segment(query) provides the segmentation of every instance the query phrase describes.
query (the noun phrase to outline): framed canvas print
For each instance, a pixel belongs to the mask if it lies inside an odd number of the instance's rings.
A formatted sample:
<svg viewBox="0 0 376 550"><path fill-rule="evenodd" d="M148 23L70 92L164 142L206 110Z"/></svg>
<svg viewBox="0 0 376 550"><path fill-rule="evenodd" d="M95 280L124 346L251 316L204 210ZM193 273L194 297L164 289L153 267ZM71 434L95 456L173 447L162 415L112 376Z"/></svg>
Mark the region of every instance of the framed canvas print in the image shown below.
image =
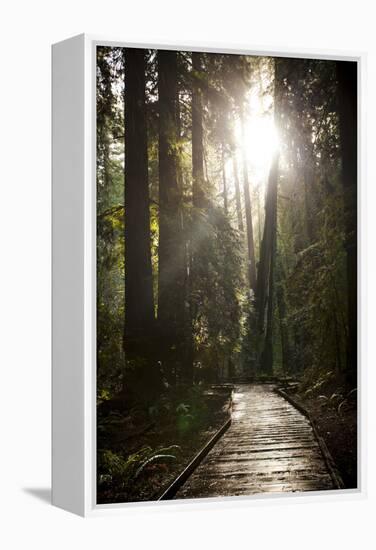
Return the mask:
<svg viewBox="0 0 376 550"><path fill-rule="evenodd" d="M53 503L83 516L131 505L208 502L231 498L299 496L329 498L360 491L360 414L359 273L360 91L363 57L337 54L238 50L222 47L129 44L80 36L53 45Z"/></svg>

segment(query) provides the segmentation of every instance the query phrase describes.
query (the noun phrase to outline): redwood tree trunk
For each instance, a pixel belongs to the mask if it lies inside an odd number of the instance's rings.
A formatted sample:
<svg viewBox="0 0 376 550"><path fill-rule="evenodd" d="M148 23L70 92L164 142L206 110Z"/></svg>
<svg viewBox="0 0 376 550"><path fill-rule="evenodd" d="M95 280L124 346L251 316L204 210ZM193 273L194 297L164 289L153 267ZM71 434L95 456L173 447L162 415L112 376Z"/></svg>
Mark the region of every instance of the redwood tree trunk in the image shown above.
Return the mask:
<svg viewBox="0 0 376 550"><path fill-rule="evenodd" d="M192 359L194 354L193 343L193 327L197 317L200 298L200 289L199 284L200 276L205 270L204 266L206 261L205 256L202 251L204 241L202 233L202 221L201 216L198 212L198 209L207 211L208 204L206 200L205 191L204 162L203 133L203 79L202 58L201 54L192 52L192 73L191 77L192 95L192 200L193 207L191 223L189 259L189 288L190 292L189 297L189 304L191 328L192 332L191 337L191 345L187 348L191 350Z"/></svg>
<svg viewBox="0 0 376 550"><path fill-rule="evenodd" d="M192 67L193 71L192 78L192 171L193 185L192 189L193 205L198 208L205 208L204 178L204 167L203 144L203 114L202 91L202 83L203 75L201 54L193 52L192 55Z"/></svg>
<svg viewBox="0 0 376 550"><path fill-rule="evenodd" d="M244 195L247 238L248 260L248 276L250 288L255 292L256 290L256 270L254 246L252 211L248 175L248 166L246 154L244 123L244 116L242 111L241 113L242 137L243 144L242 145L243 169L243 185Z"/></svg>
<svg viewBox="0 0 376 550"><path fill-rule="evenodd" d="M271 259L273 255L276 226L277 196L278 164L279 155L275 154L269 176L267 193L265 207L265 221L260 253L260 259L258 267L256 296L258 325L258 329L260 334L264 333L265 325L265 311L267 304L271 263Z"/></svg>
<svg viewBox="0 0 376 550"><path fill-rule="evenodd" d="M264 341L264 346L261 361L261 369L263 373L271 374L273 370L273 324L274 302L274 274L275 262L276 240L276 210L272 213L274 214L272 240L270 255L269 274L268 294L267 305L267 312L266 333Z"/></svg>
<svg viewBox="0 0 376 550"><path fill-rule="evenodd" d="M185 269L185 249L183 236L181 198L181 190L178 183L178 162L176 148L178 137L177 112L177 53L173 51L158 51L159 126L159 251L158 290L158 321L163 361L170 383L175 383L180 371L180 366L182 362L182 349L184 341L184 291L186 274Z"/></svg>
<svg viewBox="0 0 376 550"><path fill-rule="evenodd" d="M232 154L233 170L234 176L235 190L236 212L237 212L238 228L240 232L244 232L243 216L242 211L241 201L240 186L238 168L237 160L236 155L236 151L233 151Z"/></svg>
<svg viewBox="0 0 376 550"><path fill-rule="evenodd" d="M342 178L344 193L346 239L347 262L348 308L348 325L349 329L347 347L347 376L350 384L355 385L357 378L357 62L339 61L337 65L337 72L339 99L338 105L339 115L342 162Z"/></svg>
<svg viewBox="0 0 376 550"><path fill-rule="evenodd" d="M256 295L258 312L258 324L261 340L263 344L260 366L262 371L267 373L271 373L273 368L273 328L274 284L274 270L276 250L277 208L277 199L278 165L279 155L276 154L273 161L269 177L265 211L265 218L264 231L260 255L257 291ZM267 308L266 329L265 339L263 336L265 329L265 308Z"/></svg>
<svg viewBox="0 0 376 550"><path fill-rule="evenodd" d="M140 346L144 348L146 338L150 337L154 322L154 308L151 257L148 175L147 134L145 100L145 51L140 49L126 48L125 54L125 203L125 348L130 350L139 351Z"/></svg>
<svg viewBox="0 0 376 550"><path fill-rule="evenodd" d="M293 367L292 360L292 355L290 343L289 331L286 320L286 307L285 290L283 284L286 277L285 276L281 260L277 261L278 257L276 253L277 271L277 275L276 296L278 308L278 314L280 331L282 354L282 362L283 370L286 374L291 371Z"/></svg>

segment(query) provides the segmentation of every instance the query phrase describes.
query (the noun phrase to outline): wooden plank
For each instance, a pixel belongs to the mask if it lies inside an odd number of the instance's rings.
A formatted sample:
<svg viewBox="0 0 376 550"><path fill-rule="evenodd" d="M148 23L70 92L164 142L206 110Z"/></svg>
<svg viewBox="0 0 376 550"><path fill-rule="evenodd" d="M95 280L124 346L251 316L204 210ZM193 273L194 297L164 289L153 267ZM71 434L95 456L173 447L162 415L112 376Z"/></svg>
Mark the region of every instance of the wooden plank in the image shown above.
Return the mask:
<svg viewBox="0 0 376 550"><path fill-rule="evenodd" d="M218 440L229 428L231 424L231 418L229 418L207 443L204 446L188 465L181 474L180 474L160 497L158 500L167 500L172 499L180 488L189 477L198 465L209 452Z"/></svg>
<svg viewBox="0 0 376 550"><path fill-rule="evenodd" d="M307 417L311 424L316 438L319 445L332 478L336 488L341 489L345 488L344 483L325 442L318 430L316 424L306 409L305 409L299 404L290 396L281 390L276 388L274 391L283 397L295 407L304 415Z"/></svg>
<svg viewBox="0 0 376 550"><path fill-rule="evenodd" d="M337 487L327 463L310 420L282 396L275 393L273 385L243 384L234 387L232 425L177 492L175 498L213 497L278 492L312 491L333 489Z"/></svg>

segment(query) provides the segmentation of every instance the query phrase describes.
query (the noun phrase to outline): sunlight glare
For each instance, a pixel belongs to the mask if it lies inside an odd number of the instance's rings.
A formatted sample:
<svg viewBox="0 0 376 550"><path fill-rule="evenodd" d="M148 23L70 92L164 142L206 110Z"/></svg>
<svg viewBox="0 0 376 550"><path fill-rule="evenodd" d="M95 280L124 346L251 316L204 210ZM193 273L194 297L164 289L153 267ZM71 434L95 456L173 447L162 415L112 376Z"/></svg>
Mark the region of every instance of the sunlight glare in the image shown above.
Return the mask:
<svg viewBox="0 0 376 550"><path fill-rule="evenodd" d="M238 143L244 145L251 182L254 188L261 186L264 187L267 181L273 157L280 147L280 141L278 136L278 132L274 123L274 117L272 113L265 114L260 107L258 109L254 109L252 114L245 119L244 136L244 143L243 138L240 120L236 121L235 132Z"/></svg>
<svg viewBox="0 0 376 550"><path fill-rule="evenodd" d="M272 116L256 116L248 118L245 130L245 146L250 170L255 171L257 175L261 176L261 174L269 171L270 166L273 156L279 147L279 141L277 131Z"/></svg>

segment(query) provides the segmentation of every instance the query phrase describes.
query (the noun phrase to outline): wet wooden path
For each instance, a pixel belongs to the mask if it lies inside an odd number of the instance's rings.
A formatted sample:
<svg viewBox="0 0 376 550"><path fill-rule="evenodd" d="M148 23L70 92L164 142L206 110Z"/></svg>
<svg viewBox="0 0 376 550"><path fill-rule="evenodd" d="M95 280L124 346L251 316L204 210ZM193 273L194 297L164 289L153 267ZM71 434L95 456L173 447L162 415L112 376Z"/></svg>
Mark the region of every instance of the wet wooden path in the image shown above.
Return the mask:
<svg viewBox="0 0 376 550"><path fill-rule="evenodd" d="M175 499L184 498L247 495L262 493L272 493L335 489L335 487L309 420L281 396L273 392L273 385L237 385L234 389L232 423L229 429L177 493Z"/></svg>

